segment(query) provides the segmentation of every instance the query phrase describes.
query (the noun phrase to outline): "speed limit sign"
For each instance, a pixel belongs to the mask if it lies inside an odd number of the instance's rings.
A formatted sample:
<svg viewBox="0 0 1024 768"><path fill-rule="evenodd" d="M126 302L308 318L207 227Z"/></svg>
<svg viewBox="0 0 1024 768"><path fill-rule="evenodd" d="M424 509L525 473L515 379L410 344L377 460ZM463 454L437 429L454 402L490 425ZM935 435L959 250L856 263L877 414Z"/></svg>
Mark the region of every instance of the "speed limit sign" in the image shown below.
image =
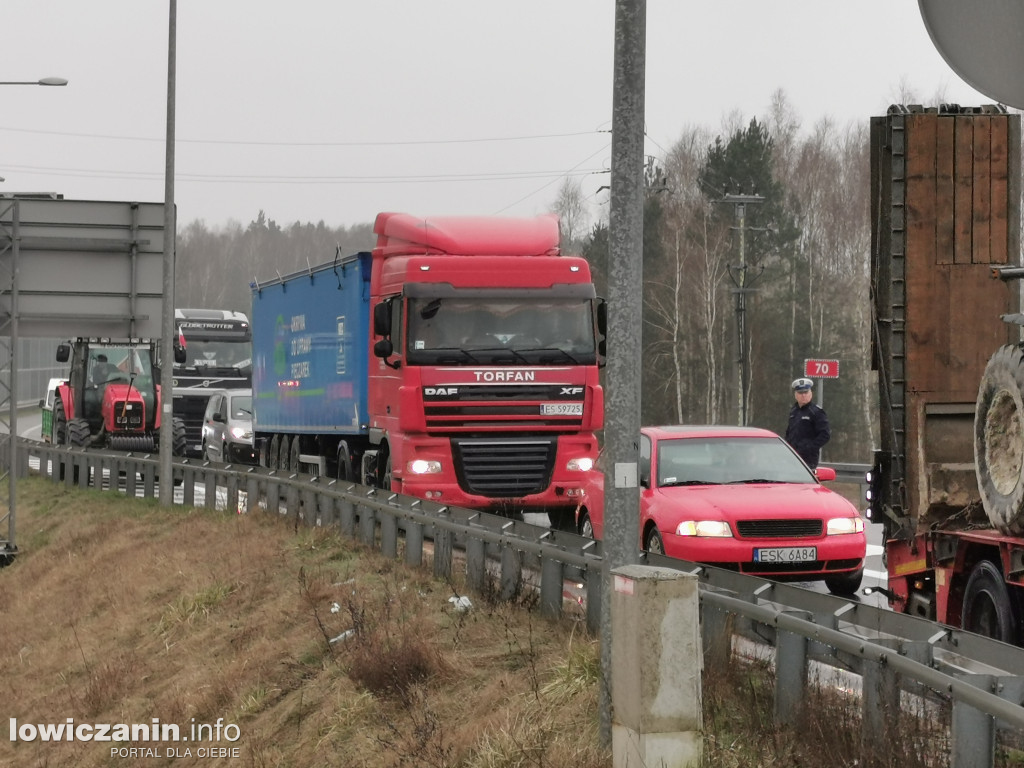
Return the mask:
<svg viewBox="0 0 1024 768"><path fill-rule="evenodd" d="M804 376L821 379L839 379L839 360L835 359L806 359Z"/></svg>

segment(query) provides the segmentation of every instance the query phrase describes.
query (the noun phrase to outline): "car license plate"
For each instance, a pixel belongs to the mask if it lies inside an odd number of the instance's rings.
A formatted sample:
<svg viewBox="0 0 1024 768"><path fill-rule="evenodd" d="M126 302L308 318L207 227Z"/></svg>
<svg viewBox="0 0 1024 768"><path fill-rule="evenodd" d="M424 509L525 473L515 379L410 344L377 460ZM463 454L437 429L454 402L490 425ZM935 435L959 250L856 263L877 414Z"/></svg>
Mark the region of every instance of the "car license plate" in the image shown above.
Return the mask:
<svg viewBox="0 0 1024 768"><path fill-rule="evenodd" d="M791 563L812 561L817 560L816 547L788 547L784 548L754 548L753 561L761 563Z"/></svg>
<svg viewBox="0 0 1024 768"><path fill-rule="evenodd" d="M541 403L541 415L566 416L583 416L583 402L578 402L556 403Z"/></svg>

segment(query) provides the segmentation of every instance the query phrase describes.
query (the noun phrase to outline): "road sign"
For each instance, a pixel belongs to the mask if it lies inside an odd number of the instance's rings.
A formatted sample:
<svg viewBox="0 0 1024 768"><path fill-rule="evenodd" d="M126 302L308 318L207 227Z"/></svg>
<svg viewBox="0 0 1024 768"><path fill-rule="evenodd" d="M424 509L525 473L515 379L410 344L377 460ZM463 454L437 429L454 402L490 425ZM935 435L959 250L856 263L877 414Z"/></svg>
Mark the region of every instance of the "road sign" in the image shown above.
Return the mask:
<svg viewBox="0 0 1024 768"><path fill-rule="evenodd" d="M839 360L835 359L806 359L804 376L821 379L839 379Z"/></svg>

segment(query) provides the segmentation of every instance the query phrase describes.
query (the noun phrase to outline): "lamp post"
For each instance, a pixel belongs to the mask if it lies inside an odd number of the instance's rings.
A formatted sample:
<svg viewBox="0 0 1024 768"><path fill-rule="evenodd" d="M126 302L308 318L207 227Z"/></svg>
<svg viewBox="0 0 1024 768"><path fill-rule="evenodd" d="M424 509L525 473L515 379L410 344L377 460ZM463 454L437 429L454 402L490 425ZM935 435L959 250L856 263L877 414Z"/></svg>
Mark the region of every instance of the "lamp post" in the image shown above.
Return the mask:
<svg viewBox="0 0 1024 768"><path fill-rule="evenodd" d="M7 517L8 528L6 541L0 539L0 565L9 563L17 552L16 537L16 469L18 462L17 423L17 370L16 351L18 346L17 275L17 246L12 251L10 278L11 282L9 323L8 327L10 348L7 362L9 379L7 393L9 399L8 432L9 448L6 475L8 482L8 504ZM32 86L65 86L69 83L65 78L47 77L34 81L0 81L0 85L5 86L27 85ZM17 201L13 202L12 221L12 236L19 226ZM6 180L0 177L0 183Z"/></svg>
<svg viewBox="0 0 1024 768"><path fill-rule="evenodd" d="M65 86L69 84L67 79L55 77L48 77L33 81L0 81L0 85L6 86L13 85L46 86L54 87L57 86Z"/></svg>

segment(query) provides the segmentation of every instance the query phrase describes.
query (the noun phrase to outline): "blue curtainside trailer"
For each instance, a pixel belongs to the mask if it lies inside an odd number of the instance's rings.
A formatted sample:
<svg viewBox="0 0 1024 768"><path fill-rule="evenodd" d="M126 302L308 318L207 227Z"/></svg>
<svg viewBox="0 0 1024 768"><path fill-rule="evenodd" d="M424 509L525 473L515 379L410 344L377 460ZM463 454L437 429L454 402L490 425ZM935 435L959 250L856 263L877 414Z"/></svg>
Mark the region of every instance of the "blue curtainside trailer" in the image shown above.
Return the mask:
<svg viewBox="0 0 1024 768"><path fill-rule="evenodd" d="M267 455L273 447L278 454L281 440L272 446L275 435L292 434L351 436L358 441L368 433L368 343L370 331L370 297L371 253L363 253L264 283L252 283L253 383L254 431L264 444L257 447Z"/></svg>

